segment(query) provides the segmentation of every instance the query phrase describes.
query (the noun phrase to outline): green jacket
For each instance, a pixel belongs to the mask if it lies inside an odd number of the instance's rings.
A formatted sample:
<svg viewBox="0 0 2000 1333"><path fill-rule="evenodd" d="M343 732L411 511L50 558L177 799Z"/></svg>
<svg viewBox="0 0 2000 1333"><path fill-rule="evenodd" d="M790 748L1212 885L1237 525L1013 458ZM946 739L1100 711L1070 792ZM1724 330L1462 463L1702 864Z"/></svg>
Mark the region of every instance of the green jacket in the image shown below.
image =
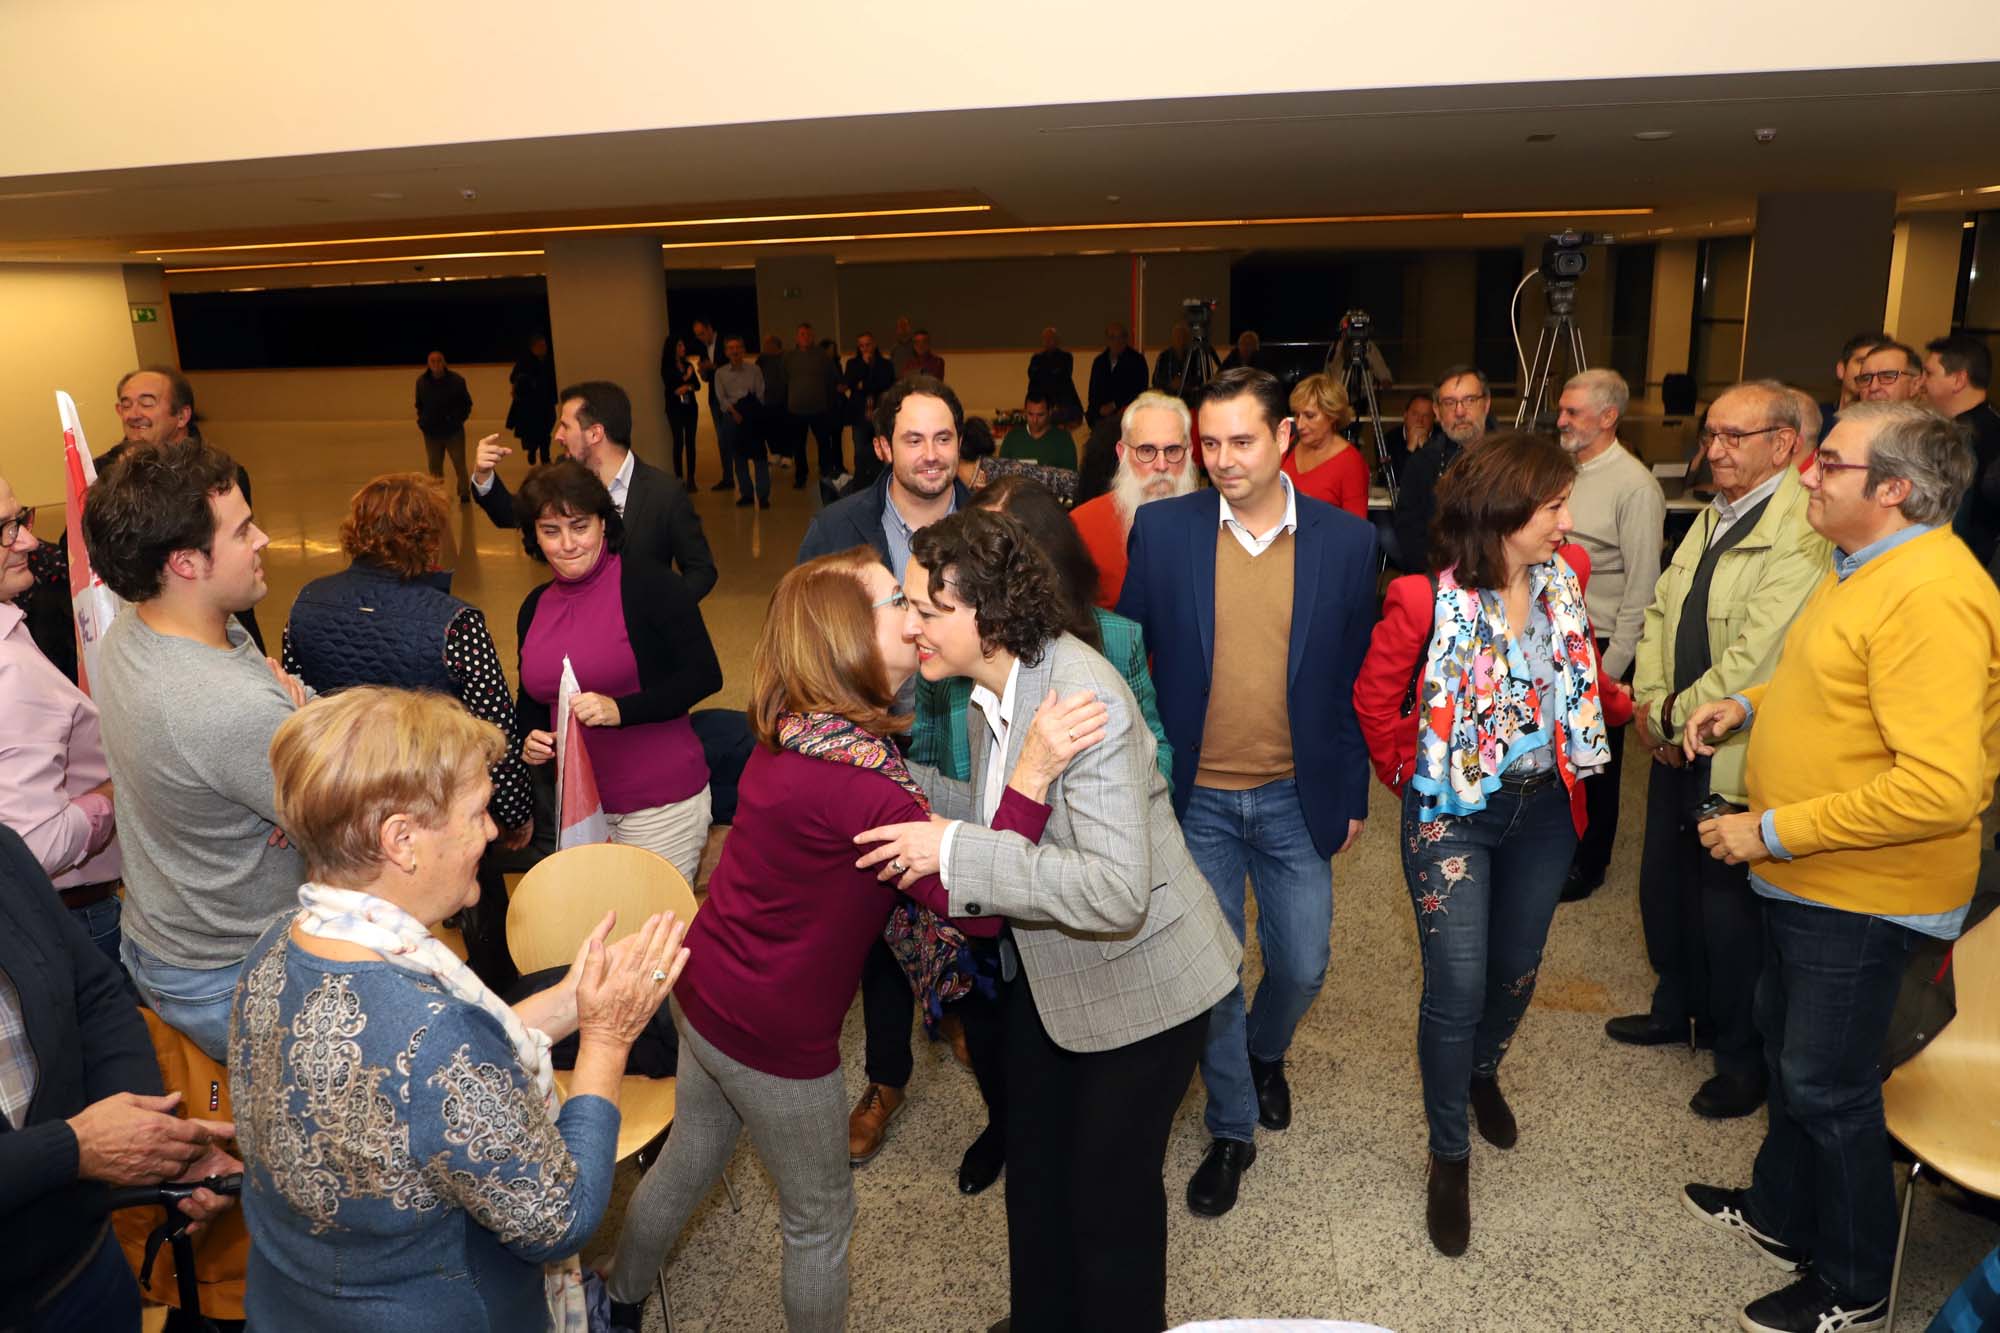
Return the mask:
<svg viewBox="0 0 2000 1333"><path fill-rule="evenodd" d="M1671 723L1672 737L1678 738L1695 708L1770 679L1785 633L1809 594L1830 568L1831 546L1806 521L1808 495L1790 466L1764 513L1745 539L1719 557L1710 587L1706 621L1712 667L1672 701L1671 718L1661 715L1671 693L1675 639L1683 605L1713 525L1713 509L1702 512L1658 581L1635 657L1632 693L1652 719L1648 745L1669 740L1662 723ZM1710 779L1711 791L1739 805L1747 803L1744 762L1749 732L1740 730L1716 749Z"/></svg>
<svg viewBox="0 0 2000 1333"><path fill-rule="evenodd" d="M973 682L965 676L934 682L918 678L908 758L959 782L970 782L970 746L966 717ZM1172 779L1172 752L1159 717L1141 626L1134 621L1101 608L1094 608L1105 658L1122 672L1158 745L1157 765L1169 783Z"/></svg>

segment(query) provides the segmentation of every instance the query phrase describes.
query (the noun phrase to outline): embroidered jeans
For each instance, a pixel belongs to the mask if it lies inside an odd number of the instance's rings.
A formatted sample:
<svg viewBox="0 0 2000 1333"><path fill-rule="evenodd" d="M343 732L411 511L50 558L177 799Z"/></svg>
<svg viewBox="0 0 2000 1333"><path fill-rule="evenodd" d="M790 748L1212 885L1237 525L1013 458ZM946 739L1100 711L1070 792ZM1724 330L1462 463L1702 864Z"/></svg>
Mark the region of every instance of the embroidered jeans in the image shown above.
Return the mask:
<svg viewBox="0 0 2000 1333"><path fill-rule="evenodd" d="M1431 1152L1443 1160L1460 1160L1468 1156L1467 1105L1471 1078L1493 1076L1532 998L1544 944L1577 841L1565 785L1556 779L1522 795L1506 788L1491 793L1483 810L1467 816L1420 821L1416 792L1405 792L1401 827L1404 872L1416 915L1424 973L1418 1033L1419 1058Z"/></svg>

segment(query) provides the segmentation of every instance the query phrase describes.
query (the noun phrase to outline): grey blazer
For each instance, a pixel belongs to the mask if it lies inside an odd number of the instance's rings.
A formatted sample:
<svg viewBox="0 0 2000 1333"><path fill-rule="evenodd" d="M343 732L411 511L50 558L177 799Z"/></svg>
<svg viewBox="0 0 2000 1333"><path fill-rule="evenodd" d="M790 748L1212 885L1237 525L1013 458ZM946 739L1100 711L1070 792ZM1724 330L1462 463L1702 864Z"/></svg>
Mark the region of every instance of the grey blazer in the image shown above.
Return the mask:
<svg viewBox="0 0 2000 1333"><path fill-rule="evenodd" d="M1062 696L1089 689L1109 706L1106 737L1078 755L1046 795L1053 810L1039 845L980 823L992 736L977 707L967 709L972 781L960 784L919 765L911 768L940 816L964 821L953 835L945 877L953 916L1005 915L1044 1026L1058 1046L1081 1053L1119 1048L1170 1028L1210 1009L1235 983L1242 953L1208 885L1186 849L1167 786L1155 763L1156 743L1119 671L1084 643L1066 633L1048 647L1039 665L1020 667L1006 767L1011 774L1036 707L1052 687Z"/></svg>

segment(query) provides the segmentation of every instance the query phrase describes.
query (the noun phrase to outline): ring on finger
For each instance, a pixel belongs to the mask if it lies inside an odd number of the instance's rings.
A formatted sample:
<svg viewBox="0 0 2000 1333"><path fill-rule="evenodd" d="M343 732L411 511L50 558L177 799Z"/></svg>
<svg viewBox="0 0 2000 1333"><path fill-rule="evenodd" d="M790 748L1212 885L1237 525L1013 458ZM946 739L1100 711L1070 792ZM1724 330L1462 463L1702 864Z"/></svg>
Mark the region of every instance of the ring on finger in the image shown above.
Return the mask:
<svg viewBox="0 0 2000 1333"><path fill-rule="evenodd" d="M668 978L667 972L663 969L656 967L651 974L651 980L656 983L664 983Z"/></svg>
<svg viewBox="0 0 2000 1333"><path fill-rule="evenodd" d="M904 873L908 868L906 863L899 859L892 861L891 866L892 870L898 873Z"/></svg>

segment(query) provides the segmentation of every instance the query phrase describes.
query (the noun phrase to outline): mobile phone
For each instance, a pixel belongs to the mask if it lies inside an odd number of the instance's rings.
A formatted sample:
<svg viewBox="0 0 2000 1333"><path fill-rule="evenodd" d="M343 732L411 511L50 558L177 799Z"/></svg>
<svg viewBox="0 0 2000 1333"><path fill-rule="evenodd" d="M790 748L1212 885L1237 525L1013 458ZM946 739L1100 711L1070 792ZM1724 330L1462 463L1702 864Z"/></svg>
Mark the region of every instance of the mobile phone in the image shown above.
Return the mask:
<svg viewBox="0 0 2000 1333"><path fill-rule="evenodd" d="M1697 824L1726 815L1737 813L1736 807L1720 795L1710 794L1694 810L1694 819Z"/></svg>

